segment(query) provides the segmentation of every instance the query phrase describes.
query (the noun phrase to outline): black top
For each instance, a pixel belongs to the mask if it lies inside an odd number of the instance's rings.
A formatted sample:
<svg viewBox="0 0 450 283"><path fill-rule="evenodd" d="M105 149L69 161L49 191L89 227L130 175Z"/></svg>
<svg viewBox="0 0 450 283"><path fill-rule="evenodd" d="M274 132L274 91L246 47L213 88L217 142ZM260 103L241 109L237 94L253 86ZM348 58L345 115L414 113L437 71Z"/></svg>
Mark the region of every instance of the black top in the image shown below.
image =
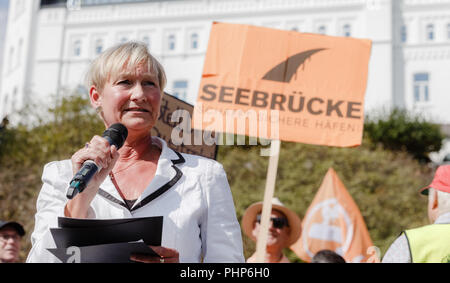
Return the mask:
<svg viewBox="0 0 450 283"><path fill-rule="evenodd" d="M131 209L137 200L138 199L133 199L135 200L124 200L126 205L127 205L128 209L131 210Z"/></svg>

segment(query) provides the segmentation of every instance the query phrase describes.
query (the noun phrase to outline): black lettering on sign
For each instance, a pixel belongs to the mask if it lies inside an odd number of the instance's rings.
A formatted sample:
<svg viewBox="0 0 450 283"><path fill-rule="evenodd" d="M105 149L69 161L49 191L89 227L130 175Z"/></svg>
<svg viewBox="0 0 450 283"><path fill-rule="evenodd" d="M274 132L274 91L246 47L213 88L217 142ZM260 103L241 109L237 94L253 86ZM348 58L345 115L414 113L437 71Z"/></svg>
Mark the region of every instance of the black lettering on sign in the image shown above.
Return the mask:
<svg viewBox="0 0 450 283"><path fill-rule="evenodd" d="M203 87L203 94L201 95L201 99L208 101L212 101L216 99L216 93L212 90L216 90L217 88L217 86L209 84ZM208 97L203 95L205 94L209 95Z"/></svg>

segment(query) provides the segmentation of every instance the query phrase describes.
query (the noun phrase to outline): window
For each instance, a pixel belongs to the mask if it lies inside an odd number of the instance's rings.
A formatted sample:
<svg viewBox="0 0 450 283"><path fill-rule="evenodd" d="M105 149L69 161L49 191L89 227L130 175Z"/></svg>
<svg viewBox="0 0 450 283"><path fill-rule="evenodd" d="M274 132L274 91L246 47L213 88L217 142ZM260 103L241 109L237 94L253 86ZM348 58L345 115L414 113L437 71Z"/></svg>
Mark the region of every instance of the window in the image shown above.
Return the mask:
<svg viewBox="0 0 450 283"><path fill-rule="evenodd" d="M95 42L95 54L98 55L101 53L102 53L103 49L103 39L97 39Z"/></svg>
<svg viewBox="0 0 450 283"><path fill-rule="evenodd" d="M192 35L191 33L190 40L190 45L191 49L193 49L194 50L198 48L198 35L197 33L193 33Z"/></svg>
<svg viewBox="0 0 450 283"><path fill-rule="evenodd" d="M146 44L147 48L150 49L150 42L151 44L150 37L148 36L143 36L142 38L142 42Z"/></svg>
<svg viewBox="0 0 450 283"><path fill-rule="evenodd" d="M187 94L188 82L185 80L181 80L177 81L174 81L173 86L173 95L178 98L184 100L186 99Z"/></svg>
<svg viewBox="0 0 450 283"><path fill-rule="evenodd" d="M73 56L78 57L81 55L81 41L79 40L75 40L73 44Z"/></svg>
<svg viewBox="0 0 450 283"><path fill-rule="evenodd" d="M168 49L171 50L175 50L176 44L176 40L175 35L172 34L168 36Z"/></svg>
<svg viewBox="0 0 450 283"><path fill-rule="evenodd" d="M428 24L426 27L426 39L430 41L434 40L434 25L432 24Z"/></svg>
<svg viewBox="0 0 450 283"><path fill-rule="evenodd" d="M326 26L322 25L320 27L319 25L317 32L320 34L325 35L326 33Z"/></svg>
<svg viewBox="0 0 450 283"><path fill-rule="evenodd" d="M352 26L349 24L345 24L342 28L342 35L346 37L348 37L352 36Z"/></svg>
<svg viewBox="0 0 450 283"><path fill-rule="evenodd" d="M406 43L407 41L407 28L404 24L401 28L401 41L402 43Z"/></svg>
<svg viewBox="0 0 450 283"><path fill-rule="evenodd" d="M67 0L66 6L68 10L73 11L80 10L81 8L81 0Z"/></svg>
<svg viewBox="0 0 450 283"><path fill-rule="evenodd" d="M414 92L414 102L425 102L429 101L429 74L427 73L418 73L414 74L414 86L413 84Z"/></svg>

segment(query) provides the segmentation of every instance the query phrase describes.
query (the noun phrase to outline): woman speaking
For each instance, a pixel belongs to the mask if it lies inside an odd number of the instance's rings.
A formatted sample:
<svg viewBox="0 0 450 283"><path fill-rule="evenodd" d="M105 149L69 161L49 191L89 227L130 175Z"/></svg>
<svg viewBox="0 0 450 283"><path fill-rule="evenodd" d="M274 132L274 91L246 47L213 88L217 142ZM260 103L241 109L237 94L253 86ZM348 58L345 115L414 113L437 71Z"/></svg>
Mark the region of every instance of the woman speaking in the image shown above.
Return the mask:
<svg viewBox="0 0 450 283"><path fill-rule="evenodd" d="M102 137L95 136L69 160L51 162L44 167L42 179L43 183L37 202L37 212L35 216L35 228L31 238L33 246L28 256L27 262L57 262L56 257L46 250L55 246L49 229L57 227L57 217L104 219L164 216L161 247L151 247L159 256L132 255L130 260L143 262L244 262L240 227L236 217L232 196L223 167L214 160L187 154L181 154L169 148L164 140L151 136L150 131L157 121L162 95L167 80L162 66L148 51L144 43L128 42L108 49L92 62L87 77L91 105L97 110L107 128L116 123L121 123L128 129L128 135L123 145L119 150ZM69 182L87 160L92 160L102 168L87 185L83 192L68 200L66 195Z"/></svg>

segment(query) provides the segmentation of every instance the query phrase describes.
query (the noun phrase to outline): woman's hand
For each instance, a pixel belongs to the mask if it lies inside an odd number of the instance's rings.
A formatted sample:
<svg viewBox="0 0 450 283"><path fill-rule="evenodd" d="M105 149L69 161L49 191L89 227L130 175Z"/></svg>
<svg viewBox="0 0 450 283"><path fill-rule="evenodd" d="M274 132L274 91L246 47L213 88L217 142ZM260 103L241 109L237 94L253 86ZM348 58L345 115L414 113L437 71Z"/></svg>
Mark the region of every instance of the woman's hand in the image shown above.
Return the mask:
<svg viewBox="0 0 450 283"><path fill-rule="evenodd" d="M93 178L90 183L96 184L100 185L112 170L119 156L119 154L115 146L111 146L106 139L99 136L94 136L89 143L86 144L86 146L76 152L71 158L73 171L74 175L80 170L83 164L87 160L91 160L95 162L101 169Z"/></svg>
<svg viewBox="0 0 450 283"><path fill-rule="evenodd" d="M145 263L179 263L179 254L177 250L163 247L161 246L148 246L159 255L159 257L155 256L151 256L142 254L132 254L129 258L133 261Z"/></svg>
<svg viewBox="0 0 450 283"><path fill-rule="evenodd" d="M85 189L82 194L77 194L73 199L69 201L65 209L65 213L67 217L80 218L86 218L90 204L97 193L100 185L106 178L113 168L120 155L119 154L115 146L111 146L107 140L99 136L94 136L86 146L76 152L71 158L73 171L74 176L79 171L86 160L93 160L101 169L93 177Z"/></svg>

